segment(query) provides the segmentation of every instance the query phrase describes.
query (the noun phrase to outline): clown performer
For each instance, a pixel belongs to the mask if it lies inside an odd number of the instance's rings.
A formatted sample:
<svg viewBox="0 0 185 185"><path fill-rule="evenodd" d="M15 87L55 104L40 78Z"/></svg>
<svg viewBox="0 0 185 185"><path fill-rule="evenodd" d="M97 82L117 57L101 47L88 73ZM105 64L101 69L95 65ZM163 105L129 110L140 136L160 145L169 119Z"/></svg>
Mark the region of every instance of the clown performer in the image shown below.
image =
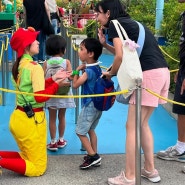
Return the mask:
<svg viewBox="0 0 185 185"><path fill-rule="evenodd" d="M19 92L26 92L25 94L23 93L17 95L16 102L16 106L10 118L9 128L16 141L19 148L20 152L12 151L0 151L0 165L1 167L15 172L27 176L38 176L43 175L46 170L47 166L47 151L46 147L47 143L47 133L46 116L44 110L43 111L44 102L48 100L50 97L42 96L35 96L27 94L26 93L45 94L52 95L56 93L59 87L70 85L63 81L71 75L70 71L65 71L61 70L51 77L45 80L43 70L40 64L34 62L32 56L39 53L39 43L36 39L39 33L35 31L35 29L29 26L28 29L20 28L14 33L10 42L11 48L17 52L17 59L14 64L12 70L12 80L15 87Z"/></svg>

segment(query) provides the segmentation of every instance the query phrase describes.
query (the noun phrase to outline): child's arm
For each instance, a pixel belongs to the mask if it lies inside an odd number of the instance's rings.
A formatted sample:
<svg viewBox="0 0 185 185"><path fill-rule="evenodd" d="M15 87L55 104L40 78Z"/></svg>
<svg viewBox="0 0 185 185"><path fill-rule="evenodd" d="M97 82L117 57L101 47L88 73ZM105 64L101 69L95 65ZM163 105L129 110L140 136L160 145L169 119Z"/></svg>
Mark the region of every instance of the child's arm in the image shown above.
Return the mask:
<svg viewBox="0 0 185 185"><path fill-rule="evenodd" d="M88 73L84 72L83 73L80 77L79 74L75 74L73 78L73 88L75 88L75 89L79 87L84 84L87 79L87 74ZM81 65L77 67L76 71L78 71L79 73L79 71L84 69L85 67L85 65Z"/></svg>

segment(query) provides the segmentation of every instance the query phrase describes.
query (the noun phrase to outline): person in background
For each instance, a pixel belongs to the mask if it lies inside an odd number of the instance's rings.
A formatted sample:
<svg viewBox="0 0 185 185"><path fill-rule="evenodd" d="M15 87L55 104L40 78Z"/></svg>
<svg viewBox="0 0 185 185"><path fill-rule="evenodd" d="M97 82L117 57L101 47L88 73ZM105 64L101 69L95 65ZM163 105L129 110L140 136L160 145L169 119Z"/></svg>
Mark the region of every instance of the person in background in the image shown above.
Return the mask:
<svg viewBox="0 0 185 185"><path fill-rule="evenodd" d="M95 9L97 20L103 28L108 28L108 39L113 42L113 46L109 45L106 41L105 35L103 33L102 29L99 29L98 37L100 41L104 47L114 54L114 58L111 70L108 72L103 72L105 76L109 79L113 76L117 74L119 68L122 61L122 57L124 56L124 52L122 52L122 42L118 35L114 25L111 21L115 19L120 23L127 33L128 37L133 41L137 42L139 34L139 27L137 22L132 19L126 11L125 7L122 5L120 0L101 0L96 4ZM164 58L161 52L157 42L154 36L148 28L144 25L145 33L145 38L143 48L140 56L140 60L141 66L143 73L143 80L141 86L149 89L164 97L168 97L168 92L170 81L170 74L167 63ZM142 90L141 101L141 144L144 154L144 166L141 171L141 175L145 178L152 182L159 182L161 179L159 174L154 165L153 138L148 122L153 112L158 105L166 103L167 102L149 93L145 90ZM125 169L117 176L112 178L108 178L108 185L135 185L135 142L136 122L135 124L136 116L136 105L135 92L131 95L129 103L127 119L126 126L126 158Z"/></svg>
<svg viewBox="0 0 185 185"><path fill-rule="evenodd" d="M68 15L69 14L75 13L74 12L71 0L68 0L67 11Z"/></svg>
<svg viewBox="0 0 185 185"><path fill-rule="evenodd" d="M68 141L64 140L64 135L66 123L65 115L66 113L66 108L75 108L75 105L74 98L50 98L46 103L46 108L48 108L49 114L49 129L50 133L51 141L47 146L48 149L52 151L56 151L59 149L57 148L62 148L66 146L67 142ZM66 43L65 39L61 36L57 35L51 35L46 41L46 54L52 57L48 60L44 62L43 67L45 74L46 78L47 76L47 71L49 74L49 69L53 66L60 66L60 68L62 68L66 71L72 71L71 63L68 59L64 59L63 57L65 53L66 49ZM66 87L66 92L63 91L64 95L73 95L72 90L70 86ZM56 129L57 131L56 125L56 121L57 117L59 122L58 127L58 135L59 137L57 141L56 139ZM74 78L70 77L67 79L71 80ZM64 89L63 86L60 90Z"/></svg>
<svg viewBox="0 0 185 185"><path fill-rule="evenodd" d="M46 10L49 19L50 21L50 14L48 6L45 0L24 0L23 2L23 6L25 17L24 15L25 21L25 23L26 27L32 26L35 30L40 31L40 33L37 38L37 39L39 42L39 52L37 55L33 56L34 61L39 61L37 62L42 63L46 60L45 49L46 34L44 33L42 29L43 15Z"/></svg>
<svg viewBox="0 0 185 185"><path fill-rule="evenodd" d="M28 27L28 29L20 28L14 33L11 39L10 44L13 50L17 51L17 59L13 65L12 72L12 78L13 84L17 90L21 92L33 93L36 95L34 96L26 94L17 94L16 103L15 109L11 115L10 120L9 127L12 134L19 148L19 152L15 151L0 151L0 167L13 171L22 175L29 176L39 176L43 175L46 170L47 166L47 148L46 150L47 133L46 116L43 108L44 106L44 102L48 100L50 97L40 96L35 96L38 94L43 94L54 95L58 90L59 86L62 87L67 84L63 81L71 75L71 71L64 71L60 70L57 74L45 80L44 77L44 72L42 68L38 63L34 62L32 56L39 52L39 43L36 39L39 33L32 27Z"/></svg>
<svg viewBox="0 0 185 185"><path fill-rule="evenodd" d="M89 0L81 0L81 7L85 7Z"/></svg>
<svg viewBox="0 0 185 185"><path fill-rule="evenodd" d="M57 0L46 0L46 2L48 6L50 13L50 15L51 23L54 29L56 35L58 31L58 26L60 22L61 22L59 16L60 18L59 13L58 7L56 1Z"/></svg>
<svg viewBox="0 0 185 185"><path fill-rule="evenodd" d="M76 126L76 133L81 141L82 145L87 152L87 153L88 154L83 157L83 162L80 166L79 165L80 169L87 169L92 166L100 166L101 164L101 158L97 152L97 136L95 132L95 128L97 127L99 120L103 112L98 110L94 107L94 103L92 102L92 98L83 98L82 101L82 109L78 118ZM97 76L95 72L90 67L90 66L94 66L98 69L97 70L101 71L101 69L98 62L97 61L99 57L102 53L102 46L100 42L96 39L92 38L87 38L82 41L80 45L79 52L79 58L83 64L77 67L75 72L73 73L74 75L73 84L73 88L78 88L82 85L82 93L83 95L88 94L87 91L88 86L92 92L93 90ZM83 71L83 75L79 76L79 71Z"/></svg>
<svg viewBox="0 0 185 185"><path fill-rule="evenodd" d="M89 9L89 13L92 14L94 13L94 5L95 7L93 0L90 1Z"/></svg>
<svg viewBox="0 0 185 185"><path fill-rule="evenodd" d="M172 109L173 113L177 114L177 124L178 136L176 144L173 146L168 147L166 150L159 151L156 156L161 159L173 161L185 162L185 106L177 105L178 104L173 104L173 108ZM182 33L180 39L180 44L179 57L180 59L179 70L175 76L174 81L176 83L174 97L174 101L178 102L183 103L185 104L185 13L183 13L182 22ZM185 3L185 0L178 0L179 3ZM182 170L185 174L185 166L183 166Z"/></svg>

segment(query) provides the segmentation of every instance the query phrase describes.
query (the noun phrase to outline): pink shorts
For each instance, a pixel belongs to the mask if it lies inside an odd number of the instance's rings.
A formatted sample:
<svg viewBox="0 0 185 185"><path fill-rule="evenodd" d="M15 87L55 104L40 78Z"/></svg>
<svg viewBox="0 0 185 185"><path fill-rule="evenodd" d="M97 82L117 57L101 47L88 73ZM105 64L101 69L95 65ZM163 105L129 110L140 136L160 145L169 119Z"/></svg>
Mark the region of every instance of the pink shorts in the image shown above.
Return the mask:
<svg viewBox="0 0 185 185"><path fill-rule="evenodd" d="M170 71L167 69L169 68L157 68L159 69L148 70L143 72L143 78L142 87L145 88L146 88L154 92L163 97L167 98L168 96L169 87L170 83ZM158 104L165 104L166 102L167 101L163 100L156 96L148 92L144 89L142 89L142 94L141 105L146 106L154 107L158 107ZM130 99L129 103L131 104L135 104L135 92L134 92Z"/></svg>

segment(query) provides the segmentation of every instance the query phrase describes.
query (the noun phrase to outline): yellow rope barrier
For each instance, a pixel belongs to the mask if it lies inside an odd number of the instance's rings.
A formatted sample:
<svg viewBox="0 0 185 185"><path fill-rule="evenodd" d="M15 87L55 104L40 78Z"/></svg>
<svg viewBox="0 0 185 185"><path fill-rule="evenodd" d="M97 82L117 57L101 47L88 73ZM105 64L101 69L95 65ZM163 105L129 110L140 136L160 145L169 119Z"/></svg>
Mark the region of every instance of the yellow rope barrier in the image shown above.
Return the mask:
<svg viewBox="0 0 185 185"><path fill-rule="evenodd" d="M107 70L108 68L104 66L100 66L101 68Z"/></svg>
<svg viewBox="0 0 185 185"><path fill-rule="evenodd" d="M8 35L6 35L6 39L5 44L6 42L5 51L9 50L8 49L9 39Z"/></svg>
<svg viewBox="0 0 185 185"><path fill-rule="evenodd" d="M69 34L69 33L67 29L66 33L67 37L71 37L73 35Z"/></svg>
<svg viewBox="0 0 185 185"><path fill-rule="evenodd" d="M117 92L103 94L99 94L83 95L54 95L38 94L23 92L18 91L14 90L4 89L6 88L0 88L0 91L11 93L18 94L20 94L34 96L52 97L53 98L78 98L93 97L109 96L123 94L128 93L128 90L124 90Z"/></svg>
<svg viewBox="0 0 185 185"><path fill-rule="evenodd" d="M7 28L6 29L2 29L1 28L0 33L8 32L12 30L12 28Z"/></svg>
<svg viewBox="0 0 185 185"><path fill-rule="evenodd" d="M0 66L1 66L3 54L3 52L8 50L9 40L9 38L7 34L6 33L11 31L13 35L13 29L11 28L5 28L7 29L2 29L1 28L0 33L3 33L3 36L0 36L2 39L2 37L6 37L6 40L4 41L0 40L0 42L3 44L1 44L0 59ZM5 44L6 42L6 46Z"/></svg>
<svg viewBox="0 0 185 185"><path fill-rule="evenodd" d="M180 69L176 69L174 70L170 70L171 73L176 72Z"/></svg>
<svg viewBox="0 0 185 185"><path fill-rule="evenodd" d="M14 90L4 89L5 88L0 88L0 92L1 91L9 93L20 94L32 96L40 96L54 98L81 98L94 97L109 96L123 94L128 93L128 90L123 90L111 93L101 94L82 95L54 95L38 94L23 92L18 91ZM147 88L145 88L141 87L145 90L151 94L170 103L175 104L182 105L180 106L185 106L185 104L183 103L177 102L161 96L158 94Z"/></svg>
<svg viewBox="0 0 185 185"><path fill-rule="evenodd" d="M162 47L160 45L159 47L164 54L173 60L179 63L181 61L179 61L172 57L164 51Z"/></svg>
<svg viewBox="0 0 185 185"><path fill-rule="evenodd" d="M0 40L1 44L2 43L1 47L0 58L0 65L1 67L3 53L4 51L5 45L4 47L4 42Z"/></svg>
<svg viewBox="0 0 185 185"><path fill-rule="evenodd" d="M78 51L79 47L76 46L76 44L72 44L73 49L76 51Z"/></svg>
<svg viewBox="0 0 185 185"><path fill-rule="evenodd" d="M155 96L159 97L159 98L164 100L170 103L177 104L183 106L185 106L185 104L183 103L177 102L169 99L161 96L149 89L145 88L142 89L144 89L148 92L154 95Z"/></svg>

